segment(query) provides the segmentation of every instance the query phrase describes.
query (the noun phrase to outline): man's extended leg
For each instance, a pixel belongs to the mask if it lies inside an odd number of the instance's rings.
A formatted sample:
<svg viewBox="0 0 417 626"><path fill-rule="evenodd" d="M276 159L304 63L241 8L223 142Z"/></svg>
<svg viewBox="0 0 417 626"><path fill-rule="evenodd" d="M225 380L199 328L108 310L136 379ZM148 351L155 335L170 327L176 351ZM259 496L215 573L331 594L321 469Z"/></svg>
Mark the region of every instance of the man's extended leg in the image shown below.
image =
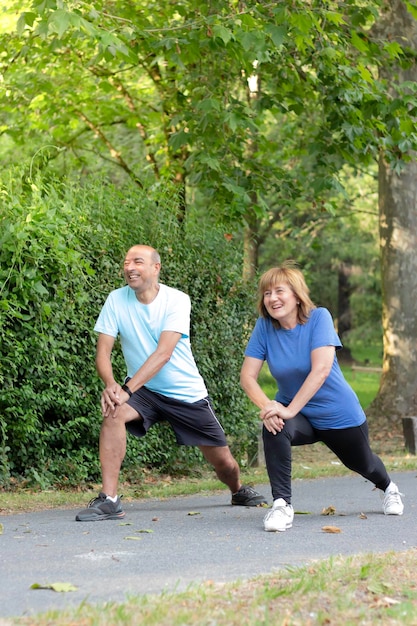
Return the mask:
<svg viewBox="0 0 417 626"><path fill-rule="evenodd" d="M232 504L236 505L251 506L260 506L267 503L264 497L248 486L242 486L240 479L240 470L237 462L232 455L228 446L198 446L205 458L213 467L219 480L228 486L232 493Z"/></svg>

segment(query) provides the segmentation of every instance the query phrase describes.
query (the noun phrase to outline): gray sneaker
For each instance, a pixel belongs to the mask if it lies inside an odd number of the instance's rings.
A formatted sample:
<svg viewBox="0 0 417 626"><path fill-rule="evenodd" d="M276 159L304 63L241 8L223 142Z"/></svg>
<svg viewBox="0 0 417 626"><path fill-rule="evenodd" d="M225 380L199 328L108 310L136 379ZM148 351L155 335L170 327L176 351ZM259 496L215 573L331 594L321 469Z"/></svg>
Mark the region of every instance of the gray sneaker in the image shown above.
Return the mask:
<svg viewBox="0 0 417 626"><path fill-rule="evenodd" d="M121 507L121 499L118 497L115 503L108 499L105 493L101 492L98 497L93 498L89 503L87 507L78 513L75 518L76 521L84 522L105 520L112 519L120 519L124 517L125 513Z"/></svg>
<svg viewBox="0 0 417 626"><path fill-rule="evenodd" d="M267 501L262 495L255 491L252 487L248 486L242 486L237 492L232 494L231 505L249 506L253 506L254 507L267 505Z"/></svg>

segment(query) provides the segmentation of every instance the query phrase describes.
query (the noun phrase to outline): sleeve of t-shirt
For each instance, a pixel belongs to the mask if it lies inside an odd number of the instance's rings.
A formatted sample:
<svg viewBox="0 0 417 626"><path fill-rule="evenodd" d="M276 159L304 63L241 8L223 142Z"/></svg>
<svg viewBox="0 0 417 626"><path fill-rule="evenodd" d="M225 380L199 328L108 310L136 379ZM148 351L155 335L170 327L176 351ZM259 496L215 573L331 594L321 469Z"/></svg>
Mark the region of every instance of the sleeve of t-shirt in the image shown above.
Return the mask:
<svg viewBox="0 0 417 626"><path fill-rule="evenodd" d="M118 334L118 324L113 305L112 294L109 294L102 308L98 318L94 327L94 332L102 333L116 338Z"/></svg>
<svg viewBox="0 0 417 626"><path fill-rule="evenodd" d="M335 330L332 317L329 311L325 308L320 307L314 310L312 314L313 329L311 335L311 350L326 346L333 346L337 349L342 348L342 344Z"/></svg>
<svg viewBox="0 0 417 626"><path fill-rule="evenodd" d="M266 334L264 326L265 322L264 318L258 318L249 340L244 355L250 357L255 358L263 361L266 360L266 342L265 344Z"/></svg>
<svg viewBox="0 0 417 626"><path fill-rule="evenodd" d="M190 334L191 301L188 295L182 291L173 290L169 295L169 302L163 326L162 331L172 331L180 333L183 337L188 338Z"/></svg>

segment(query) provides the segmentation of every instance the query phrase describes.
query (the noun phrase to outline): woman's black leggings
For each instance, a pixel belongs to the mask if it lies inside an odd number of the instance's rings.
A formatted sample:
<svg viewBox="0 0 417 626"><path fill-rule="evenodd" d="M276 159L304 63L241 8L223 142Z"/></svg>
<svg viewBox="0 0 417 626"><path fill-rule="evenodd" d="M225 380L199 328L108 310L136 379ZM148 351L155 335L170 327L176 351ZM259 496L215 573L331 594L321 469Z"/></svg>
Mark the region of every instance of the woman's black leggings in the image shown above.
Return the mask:
<svg viewBox="0 0 417 626"><path fill-rule="evenodd" d="M360 426L343 429L320 430L313 428L309 422L301 413L286 421L283 430L275 435L263 428L263 437L266 465L270 481L273 499L283 498L287 503L291 504L291 481L292 461L291 446L296 446L310 444L321 441L335 454L346 467L356 472L374 484L378 488L385 491L390 482L390 478L382 461L370 448L368 433L368 426L366 421Z"/></svg>

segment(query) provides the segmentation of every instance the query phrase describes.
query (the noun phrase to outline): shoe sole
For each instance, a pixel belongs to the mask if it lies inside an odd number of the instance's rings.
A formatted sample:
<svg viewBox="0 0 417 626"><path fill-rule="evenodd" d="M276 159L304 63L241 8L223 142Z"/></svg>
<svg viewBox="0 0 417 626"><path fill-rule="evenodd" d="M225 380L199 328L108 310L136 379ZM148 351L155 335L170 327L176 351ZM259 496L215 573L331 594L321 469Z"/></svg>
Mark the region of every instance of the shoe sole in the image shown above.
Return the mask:
<svg viewBox="0 0 417 626"><path fill-rule="evenodd" d="M264 530L267 532L284 532L292 527L292 523L288 523L285 528L268 528L264 527Z"/></svg>
<svg viewBox="0 0 417 626"><path fill-rule="evenodd" d="M76 521L81 522L89 522L109 520L117 519L121 519L125 516L125 512L120 512L122 513L115 514L99 515L81 516L77 515L75 518Z"/></svg>

